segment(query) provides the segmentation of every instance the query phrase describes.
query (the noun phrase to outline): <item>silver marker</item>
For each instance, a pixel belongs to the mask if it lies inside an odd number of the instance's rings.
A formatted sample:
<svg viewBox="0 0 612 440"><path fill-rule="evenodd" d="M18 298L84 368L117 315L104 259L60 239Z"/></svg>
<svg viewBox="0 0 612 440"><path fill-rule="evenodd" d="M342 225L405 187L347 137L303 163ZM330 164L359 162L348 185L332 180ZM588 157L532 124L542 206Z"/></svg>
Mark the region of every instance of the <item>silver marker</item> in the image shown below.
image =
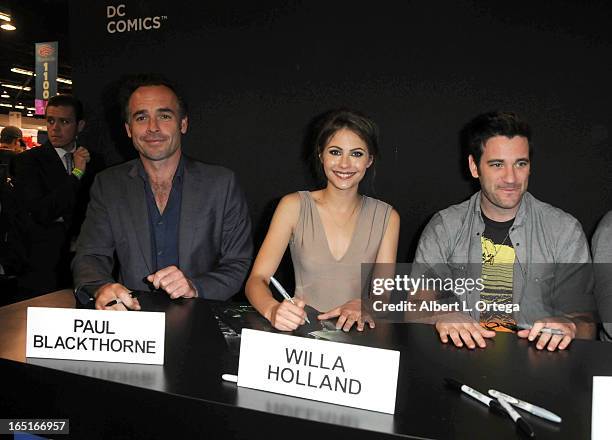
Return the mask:
<svg viewBox="0 0 612 440"><path fill-rule="evenodd" d="M270 280L275 287L281 294L285 299L291 302L291 303L295 305L295 303L293 299L287 292L279 282L272 276L271 275ZM311 323L306 315L305 320L309 325Z"/></svg>
<svg viewBox="0 0 612 440"><path fill-rule="evenodd" d="M550 411L506 394L496 390L491 389L487 392L491 396L498 399L501 397L507 401L511 404L517 407L534 415L553 422L560 423L562 421L561 417L554 413Z"/></svg>

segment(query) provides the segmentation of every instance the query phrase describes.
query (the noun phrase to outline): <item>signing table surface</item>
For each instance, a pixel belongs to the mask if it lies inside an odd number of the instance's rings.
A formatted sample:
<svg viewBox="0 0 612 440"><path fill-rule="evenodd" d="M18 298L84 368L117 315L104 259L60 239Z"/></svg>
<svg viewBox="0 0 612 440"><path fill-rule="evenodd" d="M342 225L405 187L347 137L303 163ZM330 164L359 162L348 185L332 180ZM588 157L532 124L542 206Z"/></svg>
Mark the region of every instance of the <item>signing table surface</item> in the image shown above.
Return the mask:
<svg viewBox="0 0 612 440"><path fill-rule="evenodd" d="M510 334L498 334L485 350L467 350L441 344L432 326L418 324L377 324L377 329L351 333L351 343L400 350L401 356L395 416L241 388L221 380L222 373L237 373L238 356L228 346L215 317L220 305L201 300L171 300L160 294L146 294L139 299L144 310L166 312L166 350L164 366L24 358L27 306L74 307L74 300L71 291L61 291L0 308L0 381L2 418L69 418L72 438L164 438L188 436L218 438L301 438L324 435L358 438L517 438L510 418L489 413L487 407L444 386L444 377L454 378L483 392L493 388L542 406L560 415L564 422L557 424L523 413L536 432L537 438L590 438L592 376L612 376L612 345L593 341L574 341L568 351L552 353L539 351L533 345Z"/></svg>

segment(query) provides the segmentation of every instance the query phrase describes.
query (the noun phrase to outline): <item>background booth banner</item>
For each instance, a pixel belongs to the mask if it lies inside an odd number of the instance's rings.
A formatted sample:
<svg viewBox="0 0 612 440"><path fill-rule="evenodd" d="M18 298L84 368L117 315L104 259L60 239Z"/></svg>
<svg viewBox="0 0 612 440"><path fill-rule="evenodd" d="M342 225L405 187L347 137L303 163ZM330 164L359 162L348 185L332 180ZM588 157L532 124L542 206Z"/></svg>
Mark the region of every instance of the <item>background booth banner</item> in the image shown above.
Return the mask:
<svg viewBox="0 0 612 440"><path fill-rule="evenodd" d="M46 103L49 99L57 94L57 69L59 56L58 51L58 41L44 42L35 44L36 95L37 112L35 114L43 114L46 107Z"/></svg>
<svg viewBox="0 0 612 440"><path fill-rule="evenodd" d="M107 1L99 3L72 1L70 5L74 93L85 102L90 125L82 141L104 155L108 164L136 157L121 120L116 94L121 76L144 72L162 73L177 83L190 105L189 133L184 137L184 151L195 158L233 168L245 190L254 224L255 245L260 245L279 197L287 193L315 186L304 160L309 122L314 116L332 108L346 106L362 110L380 125L382 154L376 161L376 178L365 183L364 191L392 204L400 213L403 225L397 261L411 261L422 228L436 211L468 198L476 188L468 173L467 157L458 144L458 131L474 115L499 108L520 113L532 126L534 151L530 189L533 195L578 217L589 238L602 215L612 207L612 151L610 147L612 83L610 20L612 5L604 1L585 4L577 0L531 2L423 1L400 2L311 1L205 2L146 0Z"/></svg>

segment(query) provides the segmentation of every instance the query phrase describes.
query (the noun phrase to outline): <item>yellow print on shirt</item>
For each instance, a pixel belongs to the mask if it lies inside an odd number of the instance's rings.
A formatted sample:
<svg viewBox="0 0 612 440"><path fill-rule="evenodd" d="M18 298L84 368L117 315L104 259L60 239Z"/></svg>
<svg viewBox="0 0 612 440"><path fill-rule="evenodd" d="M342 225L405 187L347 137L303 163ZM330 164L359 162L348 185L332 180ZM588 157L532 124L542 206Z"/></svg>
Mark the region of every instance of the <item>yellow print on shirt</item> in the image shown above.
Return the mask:
<svg viewBox="0 0 612 440"><path fill-rule="evenodd" d="M481 235L482 257L483 255L482 268L482 276L484 283L484 290L480 293L481 300L488 304L512 304L513 270L513 265L515 258L515 252L513 247L503 244L494 244L492 240ZM482 323L491 322L514 324L514 320L510 314L492 310L481 313L480 318ZM503 326L495 329L503 330Z"/></svg>

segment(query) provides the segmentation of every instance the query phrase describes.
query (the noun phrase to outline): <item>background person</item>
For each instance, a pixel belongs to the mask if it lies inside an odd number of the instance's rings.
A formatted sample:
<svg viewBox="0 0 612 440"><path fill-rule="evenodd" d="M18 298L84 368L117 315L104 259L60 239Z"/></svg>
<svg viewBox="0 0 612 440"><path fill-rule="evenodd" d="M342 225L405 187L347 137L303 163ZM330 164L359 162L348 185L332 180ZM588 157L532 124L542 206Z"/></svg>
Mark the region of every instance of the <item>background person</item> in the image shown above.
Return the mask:
<svg viewBox="0 0 612 440"><path fill-rule="evenodd" d="M73 238L77 236L85 210L88 190L90 153L86 147L79 145L78 136L85 126L82 102L70 95L57 95L48 100L45 113L48 141L39 147L30 149L17 156L14 162L15 174L15 188L19 203L28 214L29 220L25 226L28 265L19 280L20 288L26 292L40 294L72 285L69 268L70 260L70 245Z"/></svg>
<svg viewBox="0 0 612 440"><path fill-rule="evenodd" d="M17 205L12 182L10 178L14 173L14 158L23 150L20 144L23 135L21 130L14 126L7 126L1 130L0 135L0 290L16 292L15 274L21 271L25 262L24 250L17 233L19 226L17 220ZM0 297L0 304L8 303L8 300L4 301ZM2 277L6 274L10 277L10 285L8 277Z"/></svg>
<svg viewBox="0 0 612 440"><path fill-rule="evenodd" d="M9 170L11 162L16 155L23 151L21 144L21 140L23 136L22 132L18 127L12 126L7 126L2 129L0 133L0 164L3 168L0 172L0 176L7 176L12 173Z"/></svg>

